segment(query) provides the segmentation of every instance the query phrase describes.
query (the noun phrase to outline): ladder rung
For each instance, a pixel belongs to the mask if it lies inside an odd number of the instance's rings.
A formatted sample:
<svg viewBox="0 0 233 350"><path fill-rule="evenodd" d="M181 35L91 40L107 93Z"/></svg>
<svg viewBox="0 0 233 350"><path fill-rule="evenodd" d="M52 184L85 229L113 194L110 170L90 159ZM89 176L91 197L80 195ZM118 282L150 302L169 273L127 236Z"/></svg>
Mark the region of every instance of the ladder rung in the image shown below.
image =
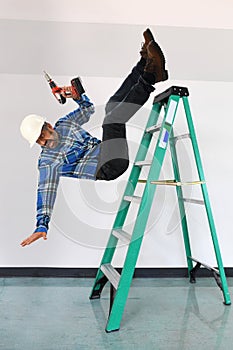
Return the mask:
<svg viewBox="0 0 233 350"><path fill-rule="evenodd" d="M118 286L120 278L120 274L115 270L111 264L103 264L105 265L101 265L101 270L108 279L109 281L113 286L116 290L118 287Z"/></svg>
<svg viewBox="0 0 233 350"><path fill-rule="evenodd" d="M147 180L145 179L140 179L139 178L138 183L147 183Z"/></svg>
<svg viewBox="0 0 233 350"><path fill-rule="evenodd" d="M135 162L135 165L138 166L149 166L153 163L152 162L151 160L145 160L143 161L139 161Z"/></svg>
<svg viewBox="0 0 233 350"><path fill-rule="evenodd" d="M190 134L188 132L187 134L177 135L179 136L170 137L170 141L174 141L175 142L182 139L189 138L190 138Z"/></svg>
<svg viewBox="0 0 233 350"><path fill-rule="evenodd" d="M203 200L194 199L188 198L183 198L179 197L179 199L185 202L187 202L197 204L204 205L205 204Z"/></svg>
<svg viewBox="0 0 233 350"><path fill-rule="evenodd" d="M159 131L161 129L161 125L163 124L157 124L159 125L154 125L150 127L146 128L146 132L149 133L153 133Z"/></svg>
<svg viewBox="0 0 233 350"><path fill-rule="evenodd" d="M142 198L143 197L135 196L124 196L124 200L131 202L133 202L140 203Z"/></svg>
<svg viewBox="0 0 233 350"><path fill-rule="evenodd" d="M213 271L219 275L219 270L206 264L201 262L198 260L194 258L189 256L188 258L193 261L200 264L204 267L208 269L208 270L212 270Z"/></svg>
<svg viewBox="0 0 233 350"><path fill-rule="evenodd" d="M197 185L200 185L206 183L203 181L195 181L185 182L181 182L174 180L158 180L156 181L151 181L151 184L159 185L163 185L178 186Z"/></svg>
<svg viewBox="0 0 233 350"><path fill-rule="evenodd" d="M112 232L113 235L117 238L127 243L128 244L131 240L131 235L125 231L121 229L114 229Z"/></svg>

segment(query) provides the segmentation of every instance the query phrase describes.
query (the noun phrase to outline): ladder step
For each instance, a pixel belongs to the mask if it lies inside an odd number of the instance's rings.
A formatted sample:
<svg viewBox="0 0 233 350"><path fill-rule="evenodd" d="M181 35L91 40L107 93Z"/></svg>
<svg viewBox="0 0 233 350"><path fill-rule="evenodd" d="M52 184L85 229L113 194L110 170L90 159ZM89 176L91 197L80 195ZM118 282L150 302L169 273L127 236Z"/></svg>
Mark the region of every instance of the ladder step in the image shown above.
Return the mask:
<svg viewBox="0 0 233 350"><path fill-rule="evenodd" d="M172 86L163 92L156 96L155 97L153 103L154 104L160 102L166 102L171 95L176 95L181 97L185 96L189 96L189 92L187 88L185 87Z"/></svg>
<svg viewBox="0 0 233 350"><path fill-rule="evenodd" d="M161 129L161 125L163 124L157 124L159 125L154 125L150 127L146 128L145 132L146 131L148 133L153 133L159 131Z"/></svg>
<svg viewBox="0 0 233 350"><path fill-rule="evenodd" d="M101 270L108 279L109 281L113 286L116 290L118 287L119 282L120 278L120 275L114 268L111 264L103 264L105 265L101 265Z"/></svg>
<svg viewBox="0 0 233 350"><path fill-rule="evenodd" d="M145 160L143 161L139 161L135 162L135 165L138 166L149 166L153 163L152 162L151 160Z"/></svg>
<svg viewBox="0 0 233 350"><path fill-rule="evenodd" d="M124 196L124 200L126 201L140 203L142 198L143 197L135 196Z"/></svg>
<svg viewBox="0 0 233 350"><path fill-rule="evenodd" d="M121 229L114 229L112 232L112 233L114 236L122 241L127 243L128 244L131 240L131 235L125 231Z"/></svg>
<svg viewBox="0 0 233 350"><path fill-rule="evenodd" d="M174 141L175 142L182 139L189 138L190 138L190 134L188 133L180 135L179 135L172 137L170 137L170 141Z"/></svg>
<svg viewBox="0 0 233 350"><path fill-rule="evenodd" d="M185 202L189 202L190 203L203 205L206 203L202 200L194 199L187 198L183 198L179 197L179 199Z"/></svg>

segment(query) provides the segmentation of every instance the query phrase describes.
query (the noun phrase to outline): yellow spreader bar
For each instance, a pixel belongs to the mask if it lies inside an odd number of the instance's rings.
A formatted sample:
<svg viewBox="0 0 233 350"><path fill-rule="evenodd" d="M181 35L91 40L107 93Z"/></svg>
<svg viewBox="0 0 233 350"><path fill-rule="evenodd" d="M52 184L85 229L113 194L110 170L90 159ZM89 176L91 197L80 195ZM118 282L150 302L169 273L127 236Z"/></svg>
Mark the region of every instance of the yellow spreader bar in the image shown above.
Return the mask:
<svg viewBox="0 0 233 350"><path fill-rule="evenodd" d="M199 181L183 182L178 182L174 180L159 180L157 181L152 181L149 183L157 185L162 185L179 186L196 185L204 184L206 182L204 181ZM145 183L148 181L142 179L137 181L140 183Z"/></svg>

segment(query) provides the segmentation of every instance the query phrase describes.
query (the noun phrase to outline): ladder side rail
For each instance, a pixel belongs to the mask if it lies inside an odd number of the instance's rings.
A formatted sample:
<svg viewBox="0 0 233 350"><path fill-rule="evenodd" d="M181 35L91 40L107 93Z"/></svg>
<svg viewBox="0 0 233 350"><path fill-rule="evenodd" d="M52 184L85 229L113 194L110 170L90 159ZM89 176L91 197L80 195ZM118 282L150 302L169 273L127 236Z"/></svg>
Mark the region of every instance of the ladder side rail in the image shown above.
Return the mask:
<svg viewBox="0 0 233 350"><path fill-rule="evenodd" d="M183 195L182 186L176 186L177 199L178 201L180 215L182 231L183 233L183 237L186 254L189 278L190 276L190 272L193 268L193 262L188 257L192 256L191 252L191 248L188 229L188 225L187 220L185 207L183 199ZM177 153L175 144L174 133L171 129L170 147L172 162L174 177L177 182L181 182L181 178L179 168Z"/></svg>
<svg viewBox="0 0 233 350"><path fill-rule="evenodd" d="M224 269L220 251L216 230L212 212L209 198L207 188L205 183L201 184L202 193L205 204L206 211L208 220L215 253L218 266L223 289L224 303L228 305L231 303ZM204 181L204 173L200 155L193 122L190 108L189 103L187 97L182 97L184 107L186 115L188 126L192 144L193 149L199 177L201 181Z"/></svg>
<svg viewBox="0 0 233 350"><path fill-rule="evenodd" d="M129 208L129 203L125 204L124 197L127 196L132 196L134 192L137 185L138 181L142 168L137 166L133 166L129 178L125 188L123 196L113 225L113 229L122 228ZM147 154L150 143L152 139L152 134L144 132L136 155L135 162L139 160L144 160ZM163 104L159 103L154 105L148 119L147 125L146 125L145 129L150 126L157 123L162 106Z"/></svg>
<svg viewBox="0 0 233 350"><path fill-rule="evenodd" d="M118 242L118 238L113 235L112 232L115 229L121 228L123 225L129 209L130 203L123 200L126 195L130 196L133 194L136 187L141 170L141 167L133 166L121 201L111 232L106 248L101 261L100 266L97 272L95 280L94 285L90 294L90 300L94 294L96 299L96 292L99 290L101 294L103 287L99 282L103 278L104 274L101 270L101 265L111 262ZM136 160L141 160L145 158L153 135L144 131L138 151L137 150ZM147 124L145 128L149 127L157 123L160 113L162 107L162 103L156 103L153 107L150 113Z"/></svg>
<svg viewBox="0 0 233 350"><path fill-rule="evenodd" d="M169 140L169 135L166 144L163 149L160 145L160 141L163 136L166 118L171 121L169 129L169 134L173 124L179 101L179 96L170 95L164 118L158 139L155 150L154 158L153 158L147 181L144 190L141 203L139 207L138 213L133 230L132 239L127 252L125 261L118 287L106 327L106 331L108 332L119 329L127 298L129 291L135 268L144 233L151 208L155 192L157 186L151 183L152 180L158 179L161 171L161 167L165 156L167 147ZM172 107L169 109L171 104ZM171 109L172 109L172 116L171 113Z"/></svg>

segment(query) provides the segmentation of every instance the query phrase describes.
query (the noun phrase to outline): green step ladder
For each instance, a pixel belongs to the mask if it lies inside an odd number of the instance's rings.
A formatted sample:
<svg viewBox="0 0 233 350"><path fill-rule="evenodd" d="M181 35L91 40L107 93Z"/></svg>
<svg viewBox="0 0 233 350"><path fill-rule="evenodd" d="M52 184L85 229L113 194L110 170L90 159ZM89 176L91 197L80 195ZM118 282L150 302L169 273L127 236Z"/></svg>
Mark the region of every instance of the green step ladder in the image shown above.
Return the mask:
<svg viewBox="0 0 233 350"><path fill-rule="evenodd" d="M106 283L110 281L110 306L109 315L105 331L110 332L119 330L122 317L133 276L140 248L146 227L155 192L158 185L166 185L175 186L178 200L182 230L187 259L188 272L191 283L195 283L197 270L202 266L213 272L214 277L223 294L224 302L225 305L230 305L231 303L225 274L220 251L213 216L210 204L199 151L193 123L188 99L189 93L187 87L181 87L173 86L168 89L154 98L153 107L148 120L125 190L100 266L98 270L92 291L90 295L90 299L95 299L100 298L101 293ZM208 221L218 268L211 267L203 263L192 257L188 229L185 207L185 202L204 205L206 210ZM199 178L197 181L182 183L179 170L176 146L176 141L185 138L190 138L193 150ZM188 128L190 133L178 136L174 136L173 127L178 105L182 98ZM111 264L118 240L128 244L128 248L124 264L120 274ZM174 175L174 180L159 180L161 170L164 160L168 144L170 145ZM132 234L131 235L124 230L124 225L130 206L133 202L139 203L139 206ZM203 198L204 200L184 198L182 190L182 185L200 185ZM145 160L153 136L156 132L159 133L152 161ZM144 183L145 185L142 197L134 195L138 183ZM141 171L144 166L150 167L147 179L139 179ZM164 116L161 126L157 124L161 111L164 106Z"/></svg>

